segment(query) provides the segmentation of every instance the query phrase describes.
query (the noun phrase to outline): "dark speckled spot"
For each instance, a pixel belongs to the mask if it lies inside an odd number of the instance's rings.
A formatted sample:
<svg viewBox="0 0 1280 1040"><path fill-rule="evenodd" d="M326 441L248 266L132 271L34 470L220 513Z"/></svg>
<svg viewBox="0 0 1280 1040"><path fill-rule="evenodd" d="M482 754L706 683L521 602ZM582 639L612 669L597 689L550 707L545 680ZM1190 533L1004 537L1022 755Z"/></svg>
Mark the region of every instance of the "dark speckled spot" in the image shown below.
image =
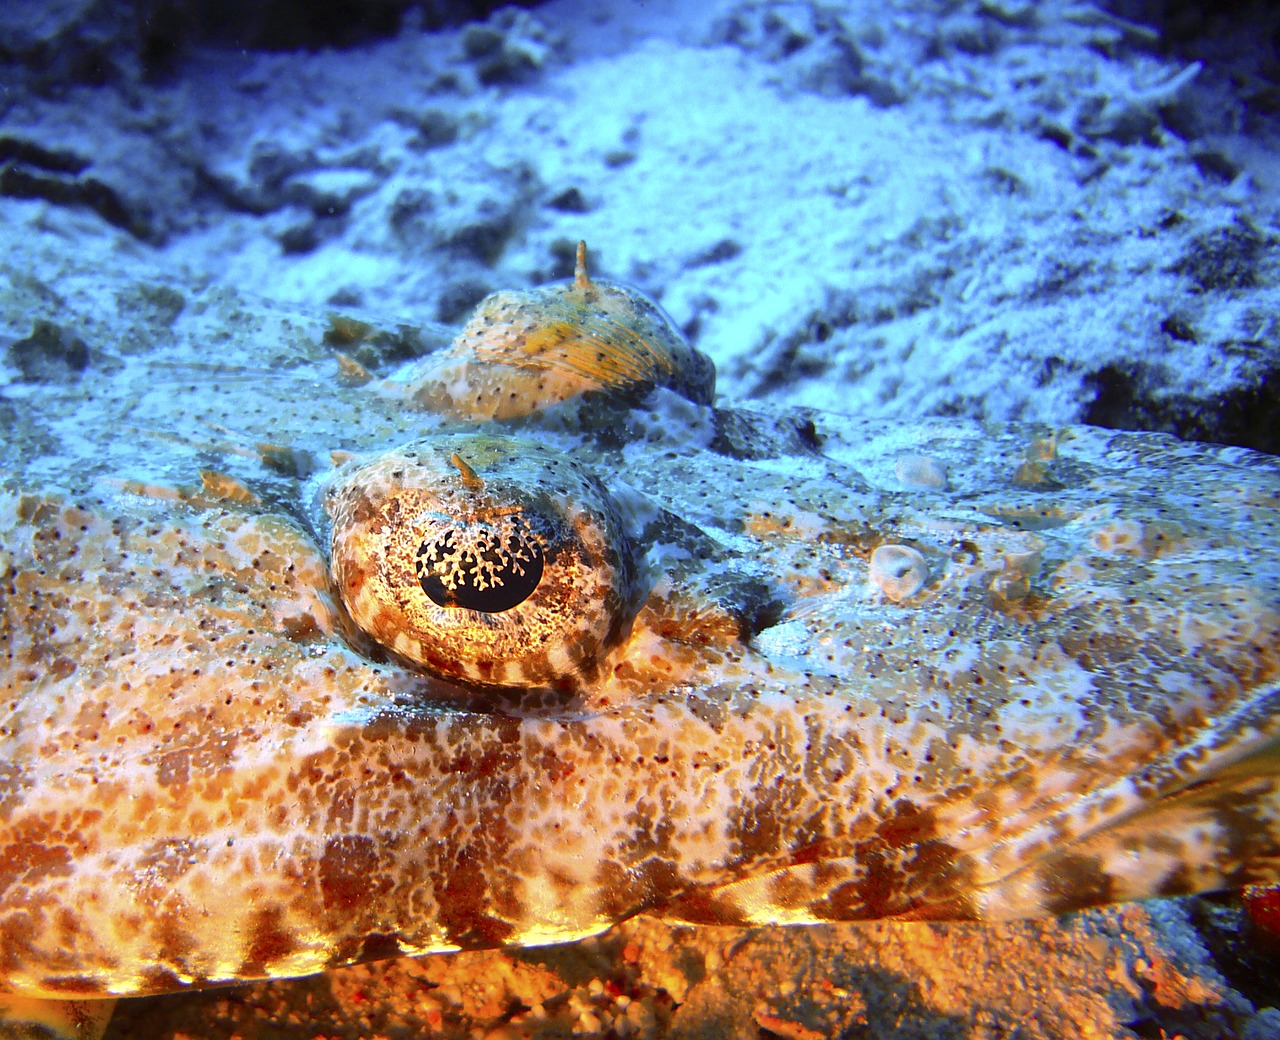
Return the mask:
<svg viewBox="0 0 1280 1040"><path fill-rule="evenodd" d="M810 907L817 917L827 920L864 920L906 915L928 918L938 916L938 907L956 908L958 892L964 890L969 872L957 858L956 848L939 839L935 814L901 798L892 806L892 811L869 838L859 843L850 858L860 867L860 878L840 885Z"/></svg>
<svg viewBox="0 0 1280 1040"><path fill-rule="evenodd" d="M663 919L684 921L690 923L723 926L739 926L747 924L741 909L731 901L713 892L696 890L682 896L660 909Z"/></svg>
<svg viewBox="0 0 1280 1040"><path fill-rule="evenodd" d="M395 935L374 934L364 937L358 957L362 961L387 959L400 956L401 952L398 940Z"/></svg>
<svg viewBox="0 0 1280 1040"><path fill-rule="evenodd" d="M157 781L160 786L179 785L187 783L189 778L189 752L185 749L176 749L160 756L157 765Z"/></svg>
<svg viewBox="0 0 1280 1040"><path fill-rule="evenodd" d="M37 320L34 324L30 335L13 343L9 349L8 356L10 363L17 367L24 382L69 383L77 380L90 363L90 353L85 343L71 332L52 322Z"/></svg>
<svg viewBox="0 0 1280 1040"><path fill-rule="evenodd" d="M716 409L713 414L715 432L709 447L712 451L730 458L742 460L775 459L781 454L802 456L812 454L820 447L821 440L816 432L813 419L801 410L797 409L779 416L765 416L738 410Z"/></svg>
<svg viewBox="0 0 1280 1040"><path fill-rule="evenodd" d="M259 910L253 917L250 933L251 937L249 948L237 974L245 978L265 977L269 975L272 964L294 953L297 947L295 936L283 925L283 912L280 907L270 906Z"/></svg>
<svg viewBox="0 0 1280 1040"><path fill-rule="evenodd" d="M500 946L509 938L514 930L513 925L489 915L490 897L486 875L487 857L475 847L468 845L459 850L454 868L436 884L436 896L440 909L440 919L450 941L463 948L484 948Z"/></svg>
<svg viewBox="0 0 1280 1040"><path fill-rule="evenodd" d="M331 838L327 841L324 854L320 862L320 883L325 909L351 910L360 905L371 893L370 880L377 867L377 853L373 840L365 836L349 835Z"/></svg>
<svg viewBox="0 0 1280 1040"><path fill-rule="evenodd" d="M14 883L20 880L30 884L49 876L69 876L73 873L71 849L64 845L55 845L32 841L16 841L4 848L0 863L0 893L4 892Z"/></svg>
<svg viewBox="0 0 1280 1040"><path fill-rule="evenodd" d="M1066 853L1049 860L1039 871L1045 895L1044 906L1047 913L1058 914L1085 907L1113 902L1114 880L1108 876L1096 857Z"/></svg>
<svg viewBox="0 0 1280 1040"><path fill-rule="evenodd" d="M21 769L15 763L0 761L0 820L6 819L13 808L20 804L25 791L31 787L31 781Z"/></svg>
<svg viewBox="0 0 1280 1040"><path fill-rule="evenodd" d="M42 985L50 989L72 996L96 997L104 995L104 987L101 981L86 976L76 975L69 976L51 976L42 980Z"/></svg>
<svg viewBox="0 0 1280 1040"><path fill-rule="evenodd" d="M150 967L143 970L143 980L139 992L158 994L163 993L171 993L186 988L191 984L171 970L160 967Z"/></svg>

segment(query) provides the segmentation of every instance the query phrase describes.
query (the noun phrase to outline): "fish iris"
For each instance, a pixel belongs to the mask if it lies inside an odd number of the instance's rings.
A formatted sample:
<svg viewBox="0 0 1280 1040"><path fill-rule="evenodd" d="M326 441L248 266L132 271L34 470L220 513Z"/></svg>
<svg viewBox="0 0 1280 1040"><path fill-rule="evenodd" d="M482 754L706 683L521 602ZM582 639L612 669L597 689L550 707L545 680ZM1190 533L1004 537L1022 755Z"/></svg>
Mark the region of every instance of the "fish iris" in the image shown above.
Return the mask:
<svg viewBox="0 0 1280 1040"><path fill-rule="evenodd" d="M416 554L416 574L424 592L437 606L462 608L488 613L498 613L512 609L527 599L537 587L543 575L544 556L537 538L523 519L512 515L498 524L479 522L460 528L451 528L422 542Z"/></svg>

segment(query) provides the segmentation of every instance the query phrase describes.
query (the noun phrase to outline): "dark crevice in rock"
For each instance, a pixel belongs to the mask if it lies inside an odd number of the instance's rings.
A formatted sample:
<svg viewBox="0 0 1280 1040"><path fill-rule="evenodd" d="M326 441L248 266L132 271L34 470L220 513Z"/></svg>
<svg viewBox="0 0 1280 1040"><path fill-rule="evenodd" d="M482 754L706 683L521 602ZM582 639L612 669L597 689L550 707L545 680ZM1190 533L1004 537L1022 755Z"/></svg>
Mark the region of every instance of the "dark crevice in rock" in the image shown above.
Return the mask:
<svg viewBox="0 0 1280 1040"><path fill-rule="evenodd" d="M1280 1006L1280 941L1259 931L1251 922L1236 892L1186 898L1185 903L1191 921L1218 969L1231 985L1259 1008Z"/></svg>
<svg viewBox="0 0 1280 1040"><path fill-rule="evenodd" d="M40 199L60 205L82 206L92 210L109 223L145 241L154 241L157 237L155 229L134 210L130 208L110 186L93 177L77 178L51 173L38 172L22 165L10 163L0 166L0 195L21 199Z"/></svg>
<svg viewBox="0 0 1280 1040"><path fill-rule="evenodd" d="M229 2L204 0L186 4L169 0L155 5L164 15L154 19L163 30L144 34L144 51L168 58L186 42L267 51L345 49L392 37L411 24L432 31L482 20L502 6L537 7L537 0L473 0L457 3L434 0L236 0Z"/></svg>
<svg viewBox="0 0 1280 1040"><path fill-rule="evenodd" d="M1084 384L1095 396L1084 408L1081 418L1084 423L1110 428L1171 433L1185 439L1235 445L1274 454L1280 453L1280 364L1266 369L1251 383L1210 398L1160 395L1158 376L1141 363L1106 365L1085 377Z"/></svg>

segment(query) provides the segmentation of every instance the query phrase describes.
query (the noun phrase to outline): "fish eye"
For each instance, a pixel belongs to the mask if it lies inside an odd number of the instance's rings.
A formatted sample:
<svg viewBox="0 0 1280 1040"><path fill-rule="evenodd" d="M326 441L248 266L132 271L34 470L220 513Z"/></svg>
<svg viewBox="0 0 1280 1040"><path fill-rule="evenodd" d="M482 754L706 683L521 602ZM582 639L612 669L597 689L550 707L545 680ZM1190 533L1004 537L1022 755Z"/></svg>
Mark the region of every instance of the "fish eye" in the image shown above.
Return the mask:
<svg viewBox="0 0 1280 1040"><path fill-rule="evenodd" d="M353 622L378 644L411 663L450 681L496 687L536 687L592 675L605 655L628 631L640 600L636 560L619 508L600 482L566 456L535 444L507 438L448 434L424 439L340 470L324 493L323 506L331 521L331 566L334 583Z"/></svg>

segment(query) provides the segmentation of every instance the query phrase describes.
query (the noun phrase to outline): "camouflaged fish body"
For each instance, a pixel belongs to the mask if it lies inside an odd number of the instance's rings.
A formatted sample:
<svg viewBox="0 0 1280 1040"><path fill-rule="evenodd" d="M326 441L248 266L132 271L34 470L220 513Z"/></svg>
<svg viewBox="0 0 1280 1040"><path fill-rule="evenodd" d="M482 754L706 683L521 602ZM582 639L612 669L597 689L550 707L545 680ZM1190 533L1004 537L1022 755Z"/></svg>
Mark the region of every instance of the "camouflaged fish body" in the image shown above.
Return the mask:
<svg viewBox="0 0 1280 1040"><path fill-rule="evenodd" d="M243 455L229 463L252 497L141 494L115 483L108 419L80 427L88 449L63 462L37 459L13 474L0 501L4 697L0 765L0 980L7 989L44 997L140 994L256 977L297 975L360 958L575 939L642 911L695 922L804 922L876 918L995 919L1057 912L1102 902L1277 879L1280 866L1280 524L1280 467L1271 457L1152 435L1073 428L1052 433L939 420L894 426L819 414L719 409L665 388L580 396L495 425L404 415L392 397L334 388L333 396L361 420L338 446L364 453L309 491L301 477ZM607 538L627 540L617 620L587 647L555 657L558 635L544 628L550 670L472 682L353 619L328 557L345 517L425 516L439 508L332 490L398 443L446 484L448 500L502 491L497 468L527 444L532 468L511 471L535 500L579 520L573 495L608 494ZM181 429L180 404L87 388L74 407ZM309 401L285 399L260 422L301 443L327 434ZM196 474L209 453L185 438L135 448L166 475ZM206 387L205 424L237 415L250 438L257 415L238 386ZM415 533L392 570L426 590L433 540ZM547 603L557 598L560 554L545 552ZM431 454L444 438L460 466ZM379 480L409 482L398 463ZM390 519L367 528L389 539Z"/></svg>

